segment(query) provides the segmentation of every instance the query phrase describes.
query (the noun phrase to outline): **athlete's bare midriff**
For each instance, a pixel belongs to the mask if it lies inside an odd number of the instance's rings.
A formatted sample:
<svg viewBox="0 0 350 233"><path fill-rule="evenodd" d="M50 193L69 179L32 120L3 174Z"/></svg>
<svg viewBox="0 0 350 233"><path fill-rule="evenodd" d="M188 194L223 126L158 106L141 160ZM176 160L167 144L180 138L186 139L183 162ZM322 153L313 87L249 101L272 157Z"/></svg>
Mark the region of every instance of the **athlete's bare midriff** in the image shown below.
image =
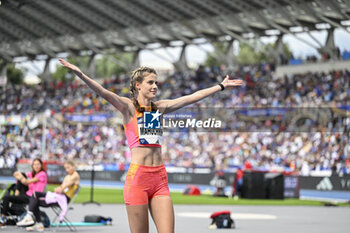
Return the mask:
<svg viewBox="0 0 350 233"><path fill-rule="evenodd" d="M159 147L134 147L136 148L132 148L131 151L132 156L131 163L133 163L148 166L155 166L162 165L163 163L161 152L161 148Z"/></svg>

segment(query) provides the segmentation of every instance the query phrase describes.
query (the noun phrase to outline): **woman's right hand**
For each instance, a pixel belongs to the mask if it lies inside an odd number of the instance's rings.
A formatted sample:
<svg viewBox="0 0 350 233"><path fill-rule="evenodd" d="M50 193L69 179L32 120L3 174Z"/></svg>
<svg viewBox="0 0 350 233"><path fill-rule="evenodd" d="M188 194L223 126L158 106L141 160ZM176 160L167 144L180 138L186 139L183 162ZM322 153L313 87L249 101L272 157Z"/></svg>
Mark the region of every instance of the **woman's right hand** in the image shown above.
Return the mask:
<svg viewBox="0 0 350 233"><path fill-rule="evenodd" d="M65 67L69 69L75 73L77 74L82 73L80 69L76 66L72 64L67 61L64 60L60 58L58 59L61 64Z"/></svg>
<svg viewBox="0 0 350 233"><path fill-rule="evenodd" d="M18 180L20 180L22 177L21 173L19 171L15 171L17 172L14 172L13 176Z"/></svg>

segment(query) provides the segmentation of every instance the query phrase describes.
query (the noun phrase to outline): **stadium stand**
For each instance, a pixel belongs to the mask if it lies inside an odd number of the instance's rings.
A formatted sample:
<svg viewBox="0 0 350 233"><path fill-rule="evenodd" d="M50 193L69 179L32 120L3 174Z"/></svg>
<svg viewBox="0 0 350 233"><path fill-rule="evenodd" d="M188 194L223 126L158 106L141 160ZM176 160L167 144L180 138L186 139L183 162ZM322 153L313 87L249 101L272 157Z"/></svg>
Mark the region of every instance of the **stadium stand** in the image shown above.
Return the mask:
<svg viewBox="0 0 350 233"><path fill-rule="evenodd" d="M309 174L311 170L329 170L333 169L342 174L350 174L349 117L341 115L337 117L329 119L322 129L317 128L316 132L296 132L280 131L274 132L273 127L280 127L267 119L261 120L265 127L262 132L252 130L227 132L189 133L183 132L167 133L164 140L165 162L168 166L207 167L220 170L235 167L242 167L245 161L249 160L255 169L270 170L299 171L303 174ZM329 73L309 73L278 78L269 69L268 65L242 67L235 75L244 79L247 85L238 91L234 90L226 95L217 95L213 98L201 102L194 107L204 109L209 106L232 108L237 107L251 108L287 107L311 107L315 108L348 106L350 101L349 84L349 71L333 71ZM76 158L84 164L88 164L93 158L100 163L111 163L126 164L130 163L130 155L121 125L111 123L99 125L83 124L75 124L57 121L48 122L46 134L48 159L63 160L67 158ZM46 109L50 109L50 117L78 112L92 115L113 112L113 108L102 99L92 94L87 87L76 82L48 83L35 86L7 87L1 89L1 100L0 113L4 115L19 114L25 117L42 112ZM15 161L21 158L33 158L41 154L43 130L40 124L31 129L27 124L2 126L1 131L4 144L0 145L0 167L11 167L15 165ZM176 97L193 92L202 85L209 86L217 82L222 74L220 70L201 67L195 72L187 74L176 72L167 78L160 86L161 98ZM105 87L128 96L128 92L123 90L128 84L128 75L124 75L104 83ZM241 120L228 118L227 121L239 122ZM173 92L169 93L169 87L174 85ZM218 103L224 103L223 107Z"/></svg>
<svg viewBox="0 0 350 233"><path fill-rule="evenodd" d="M248 159L254 167L269 170L295 170L307 175L312 170L333 170L339 173L350 174L349 119L349 72L343 67L348 67L349 52L340 53L334 42L334 29L339 28L347 30L350 8L348 1L337 0L277 1L271 0L223 1L205 0L197 1L173 0L150 1L101 0L51 1L2 0L0 7L0 122L1 128L0 167L13 167L19 158L33 158L44 153L48 159L64 160L64 157L77 158L85 165L92 160L103 163L119 163L121 169L130 162L130 156L118 117L113 114L114 109L79 82L53 82L49 69L51 60L65 53L75 56L90 54L90 66L97 54L106 54L126 51L135 53L133 67L137 66L141 49L151 50L163 47L182 47L180 58L174 64L177 71L160 84L161 98L174 98L217 83L226 72L217 68L201 67L195 72L187 70L185 52L187 45L196 44L199 37L207 42L226 41L229 45L221 56L225 67L233 67L232 46L234 40L244 43L251 38L271 35L270 31L277 31L276 48L265 55L273 57L277 65L288 63L282 48L283 35L289 34L316 49L321 55L323 62L329 61L334 63L320 72L326 66L318 64L315 57L308 58L305 65L314 65L313 70L306 72L303 68L296 74L303 62L297 58L290 61L293 66L287 66L286 71L277 66L276 73L272 72L275 65L243 66L234 76L244 79L247 85L243 88L204 100L194 107L205 108L214 106L224 108L275 108L279 107L308 108L330 108L333 115L322 126L308 125L311 133L282 130L276 122L265 119L245 125L246 131L232 127L230 132L192 133L175 132L165 136L165 163L169 166L206 166L215 169L225 169L234 166L241 167ZM41 75L42 83L35 86L14 86L6 84L6 63L39 60L47 62ZM327 33L326 43L317 47L299 37L295 29L308 33L323 26ZM128 74L105 81L104 86L124 96L128 95ZM103 125L77 123L72 118L76 117L82 120L87 115L105 121ZM234 124L240 125L242 121L234 119ZM255 126L261 129L253 131Z"/></svg>

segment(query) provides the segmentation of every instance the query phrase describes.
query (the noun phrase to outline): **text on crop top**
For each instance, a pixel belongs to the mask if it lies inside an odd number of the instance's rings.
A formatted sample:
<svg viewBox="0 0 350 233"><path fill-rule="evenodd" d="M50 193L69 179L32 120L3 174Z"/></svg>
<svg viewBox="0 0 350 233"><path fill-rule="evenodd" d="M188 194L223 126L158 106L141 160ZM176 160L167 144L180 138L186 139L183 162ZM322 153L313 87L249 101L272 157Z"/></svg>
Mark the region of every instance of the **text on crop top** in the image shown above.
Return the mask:
<svg viewBox="0 0 350 233"><path fill-rule="evenodd" d="M161 147L161 144L163 132L161 120L163 115L158 110L152 112L150 107L146 105L145 109L149 111L139 112L138 113L135 109L135 113L132 119L128 124L124 125L124 128L129 147L131 149L135 147Z"/></svg>

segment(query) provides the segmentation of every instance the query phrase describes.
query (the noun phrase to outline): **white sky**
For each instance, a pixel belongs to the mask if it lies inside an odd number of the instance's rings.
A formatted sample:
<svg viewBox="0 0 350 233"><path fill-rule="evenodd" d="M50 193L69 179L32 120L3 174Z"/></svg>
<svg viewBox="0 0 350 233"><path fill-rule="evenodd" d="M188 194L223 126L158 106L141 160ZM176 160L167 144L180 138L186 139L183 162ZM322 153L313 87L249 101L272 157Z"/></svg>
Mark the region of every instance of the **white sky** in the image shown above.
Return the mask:
<svg viewBox="0 0 350 233"><path fill-rule="evenodd" d="M140 61L141 65L147 65L159 69L172 69L171 61L177 60L180 55L180 48L168 48L166 49L159 49L152 51L145 50L140 53ZM316 49L290 35L285 35L282 40L288 44L295 58L304 58L309 55L314 55L319 56ZM188 62L190 66L195 66L201 63L203 63L206 57L206 52L213 51L213 47L209 44L203 44L200 46L191 45L187 47L186 56ZM350 32L340 29L336 29L334 35L335 43L340 49L342 53L345 50L350 51ZM37 74L42 72L44 66L44 62L40 62L27 62L20 65L28 69L28 74ZM325 43L327 33L324 31L311 32L312 35L323 44ZM306 33L301 33L297 36L313 44L317 47L319 47L317 43ZM272 36L273 37L264 37L260 39L264 43L274 42L277 38ZM53 60L50 64L50 70L54 71L58 60ZM238 44L236 43L234 47L236 54L238 51Z"/></svg>

